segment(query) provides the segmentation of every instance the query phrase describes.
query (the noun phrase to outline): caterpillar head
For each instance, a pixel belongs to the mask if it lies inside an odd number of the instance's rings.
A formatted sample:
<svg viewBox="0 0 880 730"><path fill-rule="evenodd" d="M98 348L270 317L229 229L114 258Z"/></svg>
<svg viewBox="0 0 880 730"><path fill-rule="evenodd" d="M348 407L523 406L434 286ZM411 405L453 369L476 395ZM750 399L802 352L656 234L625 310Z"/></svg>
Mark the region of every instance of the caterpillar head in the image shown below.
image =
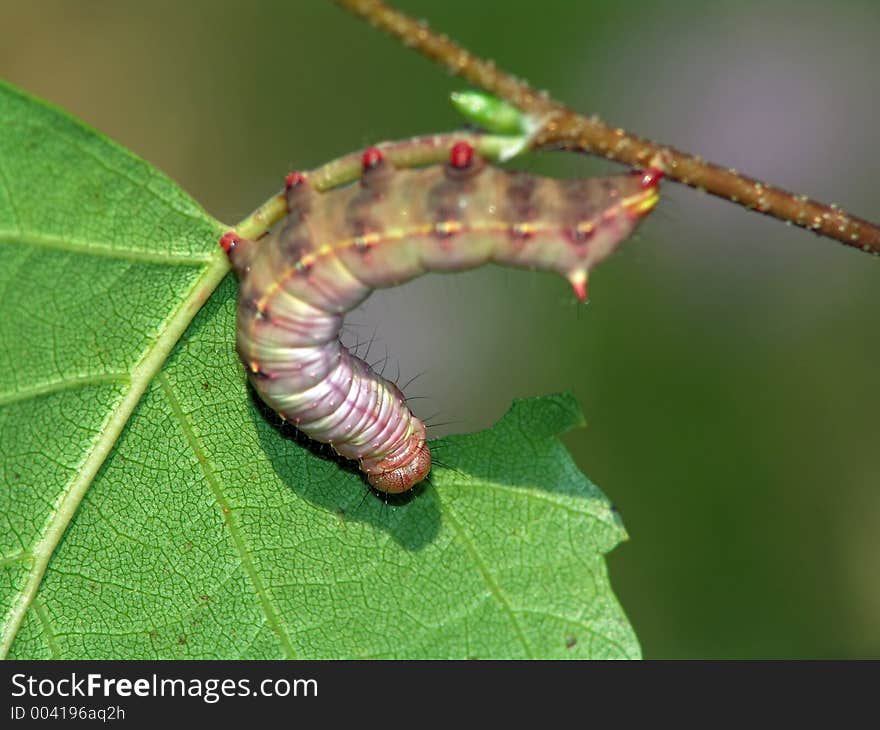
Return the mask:
<svg viewBox="0 0 880 730"><path fill-rule="evenodd" d="M425 425L410 413L411 420L408 429L408 434L391 453L375 459L362 459L360 465L370 485L378 491L390 494L400 494L406 492L427 477L432 465L431 453L427 443Z"/></svg>
<svg viewBox="0 0 880 730"><path fill-rule="evenodd" d="M422 441L413 452L409 461L397 467L382 471L367 473L367 479L371 486L381 492L392 494L399 494L407 491L426 478L431 468L431 456L429 448L426 442Z"/></svg>

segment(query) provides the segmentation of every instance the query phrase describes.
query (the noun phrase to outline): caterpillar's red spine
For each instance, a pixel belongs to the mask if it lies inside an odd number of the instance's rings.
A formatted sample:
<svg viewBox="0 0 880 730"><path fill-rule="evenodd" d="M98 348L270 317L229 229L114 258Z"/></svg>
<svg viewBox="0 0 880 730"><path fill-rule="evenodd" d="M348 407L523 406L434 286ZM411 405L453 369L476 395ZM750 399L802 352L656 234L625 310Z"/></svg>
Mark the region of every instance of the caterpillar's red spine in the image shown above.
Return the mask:
<svg viewBox="0 0 880 730"><path fill-rule="evenodd" d="M579 299L586 299L587 273L622 242L657 203L660 171L567 181L511 172L486 164L466 142L454 144L446 166L396 170L378 148L369 148L362 156L363 174L359 183L318 194L301 173L288 174L285 183L289 215L272 234L256 243L228 233L220 240L241 280L237 320L237 349L255 389L266 403L314 440L329 443L342 456L357 460L371 485L382 492L403 493L429 474L431 459L424 424L411 413L400 390L343 347L339 340L344 314L360 304L374 289L402 283L429 271L459 271L489 262L556 271L567 277Z"/></svg>

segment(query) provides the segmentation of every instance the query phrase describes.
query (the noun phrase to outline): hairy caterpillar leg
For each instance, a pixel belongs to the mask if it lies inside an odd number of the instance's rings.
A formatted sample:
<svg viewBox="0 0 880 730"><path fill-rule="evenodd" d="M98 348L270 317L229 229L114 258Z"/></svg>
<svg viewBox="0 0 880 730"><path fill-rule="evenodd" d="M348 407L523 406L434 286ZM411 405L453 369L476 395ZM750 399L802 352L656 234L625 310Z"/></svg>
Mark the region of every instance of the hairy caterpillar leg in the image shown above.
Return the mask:
<svg viewBox="0 0 880 730"><path fill-rule="evenodd" d="M467 141L452 144L446 165L412 169L396 169L377 146L361 153L361 181L318 194L303 173L290 173L284 182L288 216L259 246L230 232L220 240L241 281L237 320L237 349L255 389L269 406L313 439L330 445L339 455L356 460L370 485L387 494L402 494L427 477L432 463L424 425L408 408L403 393L340 343L344 315L364 301L374 289L397 285L429 272L455 272L490 263L554 271L568 278L578 299L586 298L588 272L616 249L658 202L659 169L602 178L559 180L506 171L487 164Z"/></svg>

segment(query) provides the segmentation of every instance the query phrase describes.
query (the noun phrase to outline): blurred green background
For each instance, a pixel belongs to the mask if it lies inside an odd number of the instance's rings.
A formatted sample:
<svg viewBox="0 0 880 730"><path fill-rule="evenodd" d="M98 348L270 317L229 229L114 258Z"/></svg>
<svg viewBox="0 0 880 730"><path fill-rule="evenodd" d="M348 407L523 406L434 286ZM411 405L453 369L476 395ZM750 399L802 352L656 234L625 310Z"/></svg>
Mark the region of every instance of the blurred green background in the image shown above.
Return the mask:
<svg viewBox="0 0 880 730"><path fill-rule="evenodd" d="M880 399L876 382L880 360L880 261L670 183L659 208L630 242L592 277L590 304L577 308L564 282L545 274L489 269L453 276L432 276L372 298L352 319L378 332L373 354L390 353L390 373L425 374L409 388L421 416L439 411L437 434L483 428L503 414L512 398L571 389L582 404L590 426L565 437L579 465L618 505L632 538L609 557L612 581L649 657L880 657ZM459 82L326 2L154 2L78 0L1 2L0 76L69 110L164 170L216 216L233 224L278 187L286 171L315 165L370 142L451 128L460 123L444 99ZM399 0L397 4L585 113L597 112L610 122L874 219L880 218L880 85L876 57L880 7L877 2L674 2ZM521 163L541 173L579 176L615 170L609 162L547 153Z"/></svg>

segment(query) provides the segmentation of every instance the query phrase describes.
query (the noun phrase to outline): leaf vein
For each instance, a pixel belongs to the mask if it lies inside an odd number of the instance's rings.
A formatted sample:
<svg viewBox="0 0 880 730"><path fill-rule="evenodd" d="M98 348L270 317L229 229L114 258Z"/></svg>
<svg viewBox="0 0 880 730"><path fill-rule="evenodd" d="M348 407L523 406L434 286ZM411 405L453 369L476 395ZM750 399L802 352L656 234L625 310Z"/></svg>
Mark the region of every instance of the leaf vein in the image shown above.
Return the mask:
<svg viewBox="0 0 880 730"><path fill-rule="evenodd" d="M619 650L621 656L629 656L628 650L617 641L593 628L588 622L583 619L564 615L541 609L519 609L518 613L538 616L552 619L577 626L582 629L593 638L604 642Z"/></svg>
<svg viewBox="0 0 880 730"><path fill-rule="evenodd" d="M165 373L159 373L157 380L174 416L180 425L188 444L197 458L207 483L222 514L223 519L245 571L256 593L262 610L270 627L276 635L287 658L295 658L296 654L281 621L280 615L270 599L268 590L262 581L251 558L248 546L245 542L221 485L206 453Z"/></svg>
<svg viewBox="0 0 880 730"><path fill-rule="evenodd" d="M21 550L14 553L1 557L0 558L0 568L2 568L22 562L24 562L32 558L32 556L30 552L26 550Z"/></svg>
<svg viewBox="0 0 880 730"><path fill-rule="evenodd" d="M212 253L199 256L181 255L119 247L44 233L38 235L22 231L0 230L0 244L24 246L113 259L138 263L152 263L189 266L204 266L212 261Z"/></svg>
<svg viewBox="0 0 880 730"><path fill-rule="evenodd" d="M43 630L43 636L50 653L50 657L53 659L62 657L58 647L53 629L44 605L39 600L35 600L32 604L32 608Z"/></svg>
<svg viewBox="0 0 880 730"><path fill-rule="evenodd" d="M459 539L472 559L491 594L508 617L520 642L524 649L528 659L534 658L521 624L508 599L491 573L481 555L468 536L451 505L448 498L444 503L447 519Z"/></svg>
<svg viewBox="0 0 880 730"><path fill-rule="evenodd" d="M130 378L129 373L106 373L108 374L78 376L45 383L15 391L0 392L0 406L3 406L81 387L116 383L129 384Z"/></svg>
<svg viewBox="0 0 880 730"><path fill-rule="evenodd" d="M9 177L1 163L0 165L0 183L5 191L11 212L18 228L21 229L21 221L12 193L12 187L9 181Z"/></svg>

